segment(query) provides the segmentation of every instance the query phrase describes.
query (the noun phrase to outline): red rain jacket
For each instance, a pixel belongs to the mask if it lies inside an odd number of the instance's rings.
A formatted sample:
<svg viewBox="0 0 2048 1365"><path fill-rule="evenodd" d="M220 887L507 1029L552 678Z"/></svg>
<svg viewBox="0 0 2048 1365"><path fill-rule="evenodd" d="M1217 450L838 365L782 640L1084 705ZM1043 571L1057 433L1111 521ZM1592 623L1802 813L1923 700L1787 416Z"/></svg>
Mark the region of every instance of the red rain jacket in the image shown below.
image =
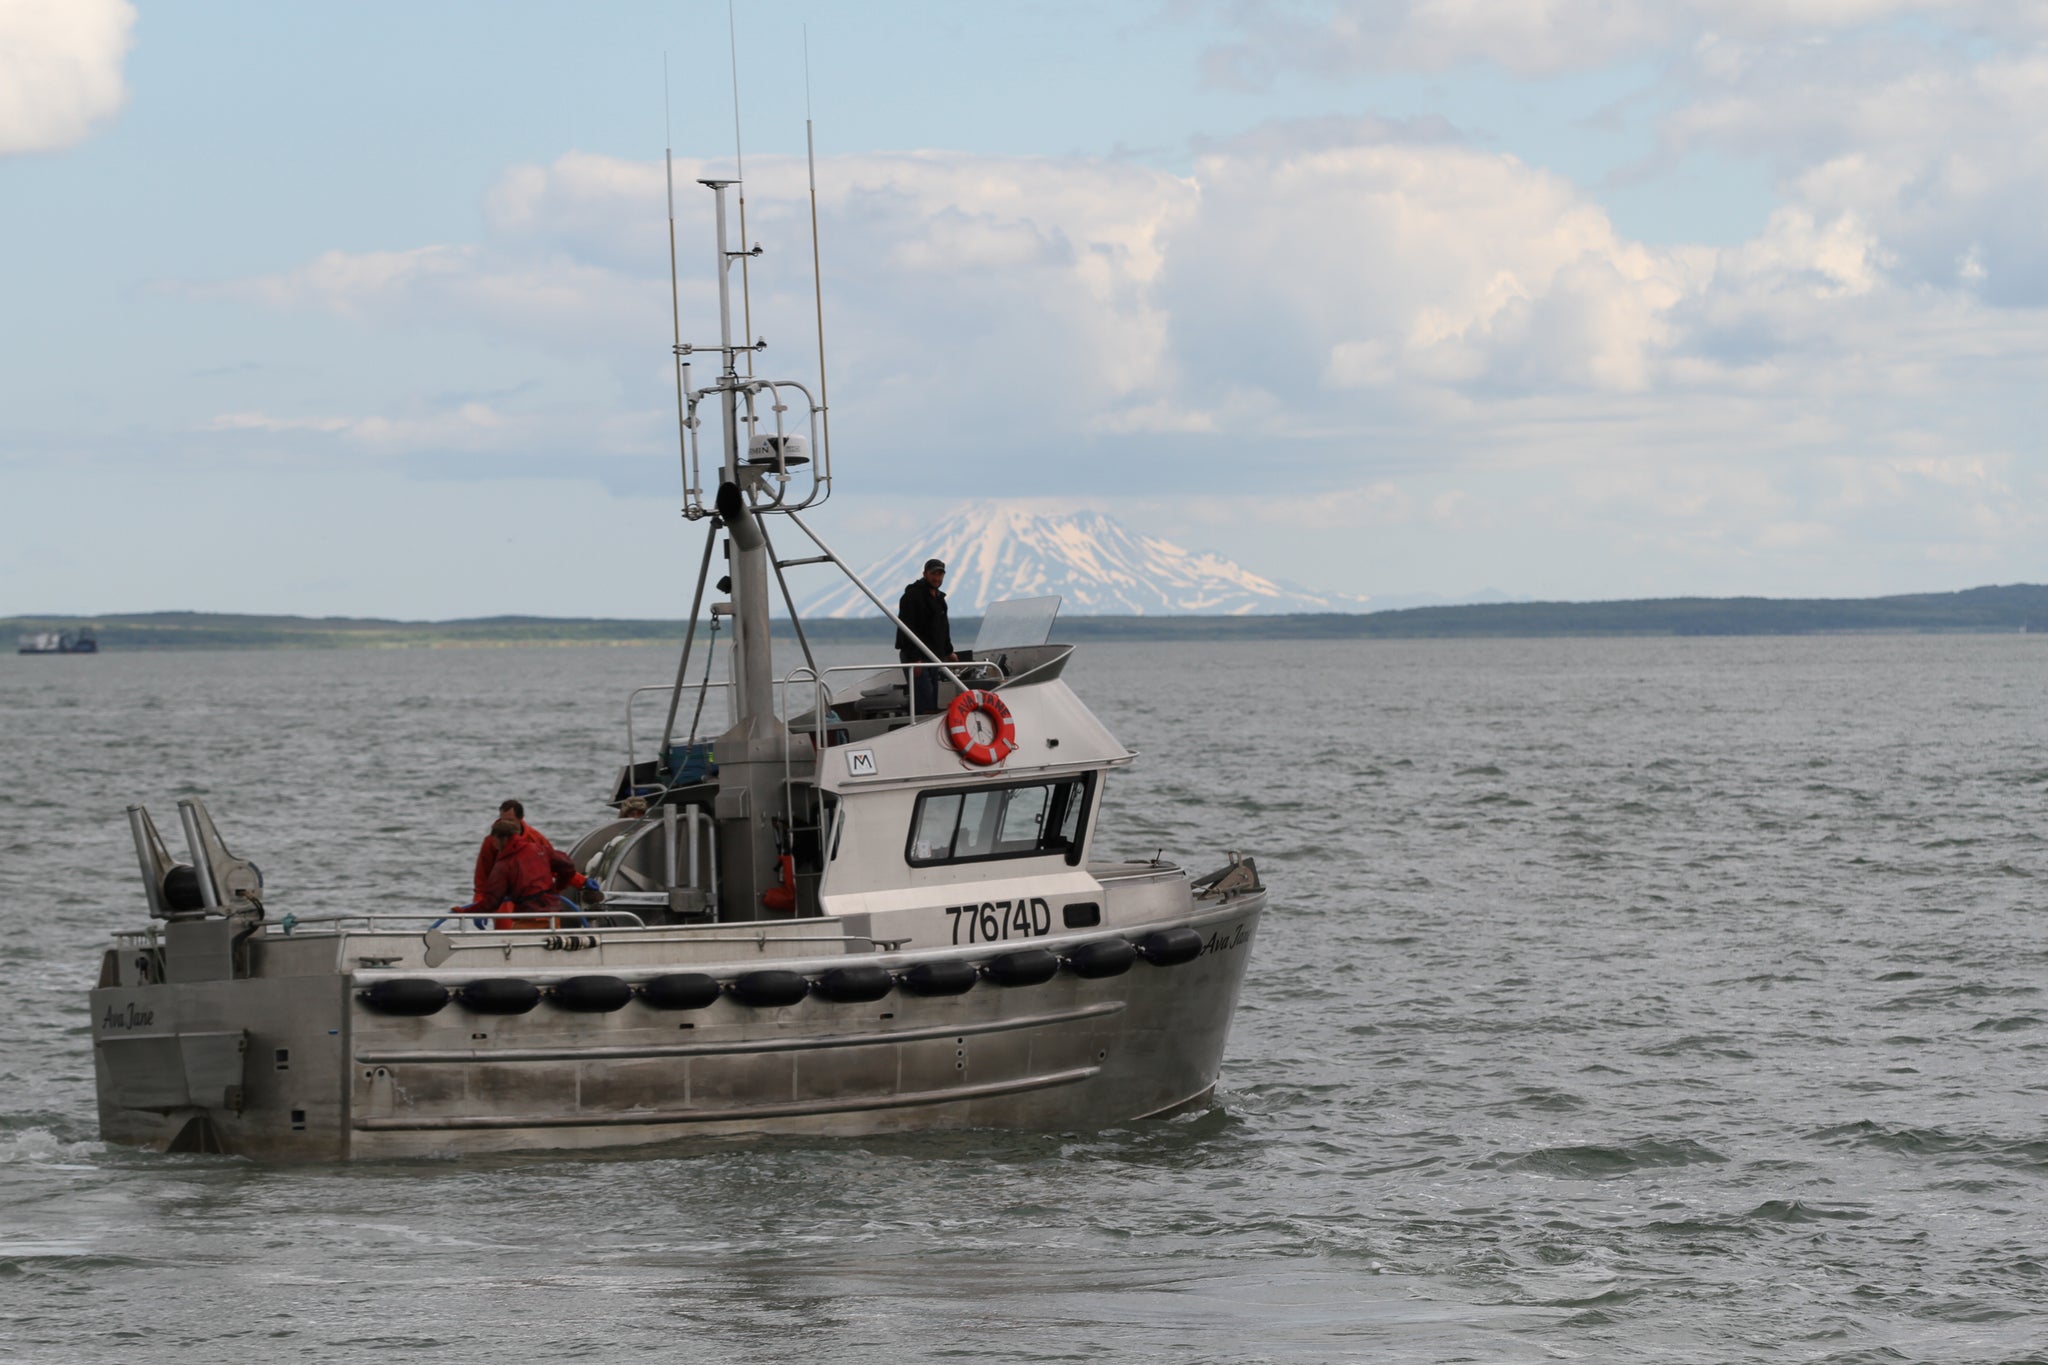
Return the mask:
<svg viewBox="0 0 2048 1365"><path fill-rule="evenodd" d="M476 862L473 878L473 892L478 901L483 898L486 885L499 854L496 842L487 834L482 843ZM552 850L552 846L538 830L521 822L522 835L536 839L544 850Z"/></svg>
<svg viewBox="0 0 2048 1365"><path fill-rule="evenodd" d="M548 917L563 911L558 892L585 881L568 858L530 831L510 840L497 855L490 874L475 904L477 909ZM494 923L498 928L521 928L550 927L551 920L501 920Z"/></svg>

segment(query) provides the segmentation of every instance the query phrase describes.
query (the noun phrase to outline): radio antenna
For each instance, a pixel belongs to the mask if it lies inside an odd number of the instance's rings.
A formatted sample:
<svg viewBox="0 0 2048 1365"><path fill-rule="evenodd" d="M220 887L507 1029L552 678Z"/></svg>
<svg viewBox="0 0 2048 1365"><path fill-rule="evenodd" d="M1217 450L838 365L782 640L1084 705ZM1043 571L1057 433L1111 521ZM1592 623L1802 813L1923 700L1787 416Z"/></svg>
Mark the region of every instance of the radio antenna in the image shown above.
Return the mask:
<svg viewBox="0 0 2048 1365"><path fill-rule="evenodd" d="M742 274L743 328L748 345L745 352L747 375L751 380L754 371L752 343L755 337L751 322L749 267L751 247L747 237L745 206L745 181L741 132L740 96L736 40L736 20L734 0L728 0L728 19L734 113L735 151L735 176L737 184L738 225L741 242L740 258Z"/></svg>
<svg viewBox="0 0 2048 1365"><path fill-rule="evenodd" d="M675 368L679 449L686 499L692 492L689 474L688 441L682 344L680 340L679 293L673 186L672 147L672 117L670 101L668 54L663 51L665 147L664 151L669 245L671 261L673 364Z"/></svg>
<svg viewBox="0 0 2048 1365"><path fill-rule="evenodd" d="M814 295L819 355L819 405L821 424L823 478L829 493L830 475L829 399L826 378L826 355L822 308L822 278L820 258L814 138L811 99L811 83L808 50L808 32L806 24L803 29L803 44L806 108L806 136L814 274Z"/></svg>

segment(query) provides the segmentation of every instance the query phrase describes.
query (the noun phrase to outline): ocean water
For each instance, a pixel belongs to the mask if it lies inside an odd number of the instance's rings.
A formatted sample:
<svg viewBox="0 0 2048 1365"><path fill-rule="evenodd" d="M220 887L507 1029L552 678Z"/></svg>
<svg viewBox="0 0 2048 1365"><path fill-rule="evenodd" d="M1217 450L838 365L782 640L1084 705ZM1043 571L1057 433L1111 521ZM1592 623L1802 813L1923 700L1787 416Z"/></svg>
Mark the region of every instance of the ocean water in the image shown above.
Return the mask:
<svg viewBox="0 0 2048 1365"><path fill-rule="evenodd" d="M528 1157L307 1169L130 1153L97 1142L84 996L106 935L144 915L122 808L141 799L170 831L178 794L203 792L232 847L264 866L275 911L453 903L495 802L517 794L549 835L573 835L622 752L626 691L670 676L673 658L643 647L0 659L0 1361L723 1360L833 1361L2023 1361L2048 1354L2048 643L2014 636L1091 646L1070 677L1143 762L1111 783L1104 851L1214 865L1226 848L1256 855L1273 894L1214 1108L1110 1131L681 1146L608 1159Z"/></svg>

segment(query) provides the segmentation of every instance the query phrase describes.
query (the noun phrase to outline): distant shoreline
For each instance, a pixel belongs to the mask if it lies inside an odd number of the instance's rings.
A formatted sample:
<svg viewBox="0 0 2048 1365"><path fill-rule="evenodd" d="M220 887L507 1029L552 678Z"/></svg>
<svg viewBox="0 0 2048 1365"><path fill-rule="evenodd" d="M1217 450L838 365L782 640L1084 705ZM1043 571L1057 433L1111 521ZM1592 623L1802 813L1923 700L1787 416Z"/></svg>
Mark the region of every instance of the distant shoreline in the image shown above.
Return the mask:
<svg viewBox="0 0 2048 1365"><path fill-rule="evenodd" d="M1252 616L1062 616L1055 636L1064 641L1260 640L1795 635L1865 633L2048 633L2048 586L2019 584L1941 593L1853 599L1686 598L1577 603L1535 602L1413 608L1373 613ZM683 621L506 617L431 622L180 612L0 618L0 645L19 634L93 626L104 650L335 648L421 648L678 643L684 632ZM814 640L832 644L884 640L891 628L877 619L805 621L805 632ZM977 621L958 619L955 637L971 640ZM791 634L785 619L775 624L778 637Z"/></svg>

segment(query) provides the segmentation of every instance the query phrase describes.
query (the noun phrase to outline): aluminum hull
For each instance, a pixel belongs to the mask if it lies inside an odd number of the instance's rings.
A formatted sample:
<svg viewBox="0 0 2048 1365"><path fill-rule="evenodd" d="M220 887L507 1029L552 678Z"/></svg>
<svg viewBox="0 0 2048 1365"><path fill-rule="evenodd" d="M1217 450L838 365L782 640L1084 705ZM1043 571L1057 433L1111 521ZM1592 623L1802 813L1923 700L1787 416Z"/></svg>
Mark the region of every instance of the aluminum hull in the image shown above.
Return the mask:
<svg viewBox="0 0 2048 1365"><path fill-rule="evenodd" d="M1267 897L1261 889L1123 933L1127 937L1179 924L1203 935L1201 954L1170 966L1140 960L1120 974L1091 980L1068 968L1040 984L1006 986L984 979L959 996L919 996L899 986L875 1002L834 1002L814 994L788 1006L760 1007L725 996L699 1010L659 1010L638 999L607 1013L576 1013L544 1003L526 1014L479 1015L454 1002L425 1018L378 1014L363 1002L369 983L411 977L453 983L487 973L395 961L325 973L285 974L317 953L312 939L263 958L280 973L201 981L105 986L92 992L102 1135L110 1141L157 1149L214 1150L272 1160L334 1161L625 1147L766 1133L835 1136L961 1128L1088 1129L1199 1105L1214 1088L1241 982ZM719 962L654 960L624 931L593 935L598 946L533 967L507 953L489 973L547 982L606 971L643 978L668 965L724 977L764 965L758 953ZM901 974L921 962L990 960L986 948L776 959L767 965L811 975L857 959ZM1106 936L1100 933L1038 940L1057 955Z"/></svg>

